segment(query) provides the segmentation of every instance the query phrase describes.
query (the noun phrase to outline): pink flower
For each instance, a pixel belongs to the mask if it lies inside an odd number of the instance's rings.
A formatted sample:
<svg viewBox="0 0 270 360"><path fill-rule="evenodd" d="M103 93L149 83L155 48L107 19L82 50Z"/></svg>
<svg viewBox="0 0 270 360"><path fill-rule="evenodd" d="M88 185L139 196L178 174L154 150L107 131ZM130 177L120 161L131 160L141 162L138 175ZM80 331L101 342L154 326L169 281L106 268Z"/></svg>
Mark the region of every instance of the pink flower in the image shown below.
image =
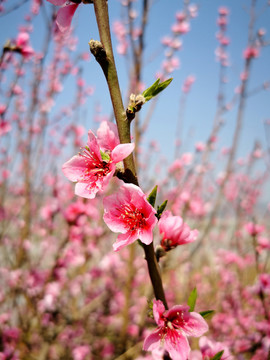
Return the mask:
<svg viewBox="0 0 270 360"><path fill-rule="evenodd" d="M245 230L252 236L256 236L264 231L264 226L262 225L256 224L252 222L249 222L244 225Z"/></svg>
<svg viewBox="0 0 270 360"><path fill-rule="evenodd" d="M177 23L172 26L172 30L174 33L181 34L185 34L190 31L190 24L186 21L182 21Z"/></svg>
<svg viewBox="0 0 270 360"><path fill-rule="evenodd" d="M5 113L6 109L6 105L2 104L0 104L0 115L3 115Z"/></svg>
<svg viewBox="0 0 270 360"><path fill-rule="evenodd" d="M195 241L198 235L198 230L191 230L187 224L183 222L183 219L179 216L173 216L170 211L165 211L162 215L158 223L159 231L162 236L161 245L166 252L177 246L189 243Z"/></svg>
<svg viewBox="0 0 270 360"><path fill-rule="evenodd" d="M229 9L225 7L223 7L223 6L219 8L218 11L221 16L227 16L229 13Z"/></svg>
<svg viewBox="0 0 270 360"><path fill-rule="evenodd" d="M270 274L264 273L263 273L259 275L259 280L260 288L265 292L270 294Z"/></svg>
<svg viewBox="0 0 270 360"><path fill-rule="evenodd" d="M0 120L0 137L11 131L11 126L9 122L2 120Z"/></svg>
<svg viewBox="0 0 270 360"><path fill-rule="evenodd" d="M190 351L190 347L186 336L191 336L198 337L208 331L208 325L201 315L195 312L188 312L189 307L184 305L177 305L166 311L163 303L159 300L154 300L153 307L153 315L158 327L153 333L146 337L143 347L144 350L154 351L158 348L163 347L169 354L172 360L187 360Z"/></svg>
<svg viewBox="0 0 270 360"><path fill-rule="evenodd" d="M199 143L196 143L195 147L197 152L203 152L206 148L206 147L205 143L201 142L197 142Z"/></svg>
<svg viewBox="0 0 270 360"><path fill-rule="evenodd" d="M259 55L259 49L255 47L247 47L244 51L243 55L245 59L257 58Z"/></svg>
<svg viewBox="0 0 270 360"><path fill-rule="evenodd" d="M88 345L82 345L75 347L72 351L72 353L74 360L84 360L89 353L90 351L90 349Z"/></svg>
<svg viewBox="0 0 270 360"><path fill-rule="evenodd" d="M23 31L19 33L17 38L16 41L16 45L20 50L21 53L23 57L27 58L31 57L34 53L34 52L33 48L29 45L29 41L30 37L28 33Z"/></svg>
<svg viewBox="0 0 270 360"><path fill-rule="evenodd" d="M106 124L102 123L100 128L98 131L98 137L97 139L91 130L88 133L88 142L82 153L79 154L73 157L63 165L62 169L65 176L70 180L77 183L75 186L75 194L86 198L93 199L98 191L103 191L114 174L116 169L116 164L118 163L128 156L134 149L134 144L119 144L119 139L116 133L116 125L109 123Z"/></svg>
<svg viewBox="0 0 270 360"><path fill-rule="evenodd" d="M189 92L192 85L195 81L195 77L193 75L189 75L185 80L183 85L182 90L184 93L188 93Z"/></svg>
<svg viewBox="0 0 270 360"><path fill-rule="evenodd" d="M57 6L61 6L61 7L58 11L56 19L56 24L57 24L60 31L63 32L67 31L70 28L73 16L76 10L79 5L79 3L75 3L68 0L46 0L53 4Z"/></svg>
<svg viewBox="0 0 270 360"><path fill-rule="evenodd" d="M104 220L107 225L112 231L121 233L118 237L116 242L113 246L114 250L116 251L127 245L132 243L139 239L145 244L150 244L153 240L152 230L157 222L157 219L155 215L156 211L147 201L146 196L138 186L131 184L124 184L119 188L118 192L104 198Z"/></svg>
<svg viewBox="0 0 270 360"><path fill-rule="evenodd" d="M205 360L209 359L213 357L219 352L223 350L224 352L221 358L221 360L225 360L226 359L228 360L232 358L227 346L219 342L210 341L207 337L203 336L199 341L199 344L202 355L203 360Z"/></svg>

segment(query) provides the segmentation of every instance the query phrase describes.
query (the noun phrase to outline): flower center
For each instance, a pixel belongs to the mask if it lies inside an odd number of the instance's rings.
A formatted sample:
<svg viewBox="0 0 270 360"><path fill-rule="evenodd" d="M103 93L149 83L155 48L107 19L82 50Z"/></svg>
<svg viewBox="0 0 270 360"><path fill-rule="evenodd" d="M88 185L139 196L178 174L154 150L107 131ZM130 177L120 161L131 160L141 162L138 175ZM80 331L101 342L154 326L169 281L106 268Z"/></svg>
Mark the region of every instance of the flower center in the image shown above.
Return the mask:
<svg viewBox="0 0 270 360"><path fill-rule="evenodd" d="M131 232L132 231L142 228L144 227L146 223L144 215L140 210L136 208L132 205L128 205L124 204L126 205L120 205L122 206L118 209L120 213L120 217L125 223Z"/></svg>
<svg viewBox="0 0 270 360"><path fill-rule="evenodd" d="M93 151L86 149L84 149L83 153L80 154L80 156L84 157L85 161L85 165L86 165L82 181L89 182L96 181L103 177L105 177L110 171L110 162L102 161L98 158L98 157Z"/></svg>

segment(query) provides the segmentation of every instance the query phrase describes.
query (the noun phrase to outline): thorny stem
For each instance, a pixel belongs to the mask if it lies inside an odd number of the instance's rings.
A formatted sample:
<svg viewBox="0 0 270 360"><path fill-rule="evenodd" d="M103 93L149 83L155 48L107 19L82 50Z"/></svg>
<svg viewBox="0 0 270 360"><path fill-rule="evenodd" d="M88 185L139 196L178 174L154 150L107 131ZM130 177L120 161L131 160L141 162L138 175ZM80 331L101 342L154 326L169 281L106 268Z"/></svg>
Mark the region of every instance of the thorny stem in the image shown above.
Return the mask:
<svg viewBox="0 0 270 360"><path fill-rule="evenodd" d="M99 62L106 78L109 89L120 140L121 143L130 143L130 122L126 120L126 116L119 85L117 73L115 65L111 40L109 21L108 8L106 0L93 0L94 8L100 36L101 43L105 54L100 54L103 58ZM159 267L155 255L153 243L146 245L143 246L148 267L150 277L154 291L155 297L164 303L165 308L168 308L163 287ZM134 184L138 185L135 165L133 156L131 155L124 160L125 172L127 176L125 180ZM98 61L98 56L95 57Z"/></svg>

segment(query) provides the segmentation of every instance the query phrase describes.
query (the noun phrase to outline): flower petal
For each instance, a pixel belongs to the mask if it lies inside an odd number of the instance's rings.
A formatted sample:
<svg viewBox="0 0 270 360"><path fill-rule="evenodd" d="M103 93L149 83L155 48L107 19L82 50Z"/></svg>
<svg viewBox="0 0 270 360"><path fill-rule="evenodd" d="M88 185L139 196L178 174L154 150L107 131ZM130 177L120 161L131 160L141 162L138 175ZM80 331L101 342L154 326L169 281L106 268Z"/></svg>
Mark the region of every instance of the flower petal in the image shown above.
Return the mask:
<svg viewBox="0 0 270 360"><path fill-rule="evenodd" d="M91 199L95 198L96 194L99 190L99 188L97 187L92 186L91 189L88 183L82 183L80 182L75 185L75 194L82 197L86 198Z"/></svg>
<svg viewBox="0 0 270 360"><path fill-rule="evenodd" d="M134 149L135 145L134 143L128 143L126 144L120 144L118 145L113 149L111 154L111 158L114 163L117 163L121 161L131 154Z"/></svg>
<svg viewBox="0 0 270 360"><path fill-rule="evenodd" d="M127 233L123 234L120 234L117 238L116 242L113 245L114 252L115 251L117 251L126 246L129 245L137 240L138 238L135 232L134 234Z"/></svg>
<svg viewBox="0 0 270 360"><path fill-rule="evenodd" d="M190 349L190 347L187 338L180 333L175 331L176 330L169 330L165 338L164 346L165 350L167 350L172 360L187 360L189 355Z"/></svg>
<svg viewBox="0 0 270 360"><path fill-rule="evenodd" d="M190 312L189 315L190 315L188 319L185 324L184 323L181 327L183 331L187 336L191 336L198 337L202 335L206 332L207 332L209 328L207 323L201 315L195 312Z"/></svg>
<svg viewBox="0 0 270 360"><path fill-rule="evenodd" d="M66 177L70 180L74 182L79 181L80 179L84 174L86 166L85 164L85 160L82 156L78 155L74 156L70 159L70 160L63 164L62 169L63 172Z"/></svg>
<svg viewBox="0 0 270 360"><path fill-rule="evenodd" d="M165 308L163 302L160 300L154 300L153 303L153 313L155 321L156 321L157 325L162 326L164 324L164 320L161 319L162 314L165 312Z"/></svg>
<svg viewBox="0 0 270 360"><path fill-rule="evenodd" d="M143 350L148 351L152 351L160 347L161 344L160 343L162 332L160 328L159 328L145 338L143 346Z"/></svg>
<svg viewBox="0 0 270 360"><path fill-rule="evenodd" d="M61 32L65 32L66 31L70 28L73 16L79 4L71 3L67 4L69 5L64 5L59 9L57 13L56 22Z"/></svg>
<svg viewBox="0 0 270 360"><path fill-rule="evenodd" d="M118 145L120 144L117 127L114 123L106 121L102 121L97 131L98 144L102 149L104 151L108 150L111 151Z"/></svg>
<svg viewBox="0 0 270 360"><path fill-rule="evenodd" d="M61 6L65 4L67 0L46 0L56 6Z"/></svg>
<svg viewBox="0 0 270 360"><path fill-rule="evenodd" d="M138 236L137 236L141 241L143 243L147 245L149 245L153 240L153 231L152 231L155 224L154 225L150 227L152 228L143 229L139 231L138 232ZM156 219L157 221L157 218Z"/></svg>

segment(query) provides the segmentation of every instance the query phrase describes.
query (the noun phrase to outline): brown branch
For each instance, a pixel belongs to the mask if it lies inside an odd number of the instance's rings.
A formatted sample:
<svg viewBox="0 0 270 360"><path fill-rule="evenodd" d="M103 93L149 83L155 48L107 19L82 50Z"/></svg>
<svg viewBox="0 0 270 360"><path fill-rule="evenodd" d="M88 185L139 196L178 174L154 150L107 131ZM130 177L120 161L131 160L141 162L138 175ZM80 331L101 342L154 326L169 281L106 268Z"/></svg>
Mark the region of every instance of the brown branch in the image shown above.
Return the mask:
<svg viewBox="0 0 270 360"><path fill-rule="evenodd" d="M123 143L128 143L131 141L130 134L130 122L126 119L126 115L122 100L120 88L118 80L117 71L115 65L111 40L109 21L108 8L106 0L94 0L94 6L100 37L101 43L90 41L90 49L101 66L107 81L119 134L120 142ZM168 308L162 283L159 266L156 259L153 244L152 242L150 245L145 245L143 246L148 267L150 277L156 298L162 301L167 309ZM132 154L124 160L125 172L126 176L125 180L138 186L138 183L133 155Z"/></svg>

